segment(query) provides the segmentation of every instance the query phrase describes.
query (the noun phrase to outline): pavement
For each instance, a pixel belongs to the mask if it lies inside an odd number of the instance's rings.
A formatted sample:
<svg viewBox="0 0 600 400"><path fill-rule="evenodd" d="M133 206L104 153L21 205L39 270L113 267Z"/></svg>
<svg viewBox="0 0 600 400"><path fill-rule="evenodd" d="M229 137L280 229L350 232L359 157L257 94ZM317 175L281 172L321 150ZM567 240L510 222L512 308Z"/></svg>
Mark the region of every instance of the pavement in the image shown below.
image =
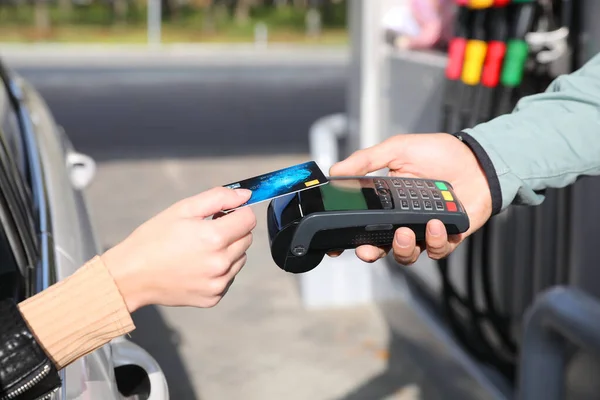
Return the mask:
<svg viewBox="0 0 600 400"><path fill-rule="evenodd" d="M301 62L295 63L289 49L270 50L252 57L249 49L188 49L170 59L157 50L119 57L106 61L112 50L88 51L88 56L79 57L72 48L44 49L36 53L30 48L0 48L4 58L37 87L77 148L98 160L98 176L87 192L92 218L102 244L108 248L127 236L137 226L177 200L221 184L308 160L308 128L319 117L345 110L346 64L344 51L309 52ZM172 399L197 400L346 400L487 398L454 361L455 355L440 343L438 334L426 327L415 305L395 303L308 311L301 306L296 278L278 269L269 257L266 224L258 223L247 263L224 300L214 309L147 307L134 314L137 329L132 336L160 362L169 383ZM254 206L258 221L265 221L266 204Z"/></svg>
<svg viewBox="0 0 600 400"><path fill-rule="evenodd" d="M301 307L296 278L278 269L269 256L266 223L259 223L254 233L254 243L248 253L248 262L221 303L212 309L150 307L139 311L133 316L138 328L133 334L133 339L151 352L164 368L173 399L200 399L204 400L231 399L263 400L272 399L342 399L356 387L385 369L387 358L386 325L376 307L370 306L333 310L307 311ZM105 245L109 246L124 237L137 225L178 199L223 183L306 160L306 154L284 156L147 160L102 162L95 184L89 190L90 207L98 230ZM265 205L257 205L255 211L259 221L266 221Z"/></svg>
<svg viewBox="0 0 600 400"><path fill-rule="evenodd" d="M109 68L123 65L150 68L167 65L179 67L189 65L206 65L238 64L243 66L272 64L294 66L318 63L322 65L329 65L333 62L347 62L351 50L345 46L278 44L270 44L266 46L258 46L251 44L206 44L176 43L157 45L123 44L63 44L59 43L29 44L0 43L0 57L7 58L14 64L34 65L39 67L66 66L87 66Z"/></svg>
<svg viewBox="0 0 600 400"><path fill-rule="evenodd" d="M136 56L133 66L119 57L112 63L95 63L113 51L91 53L86 62L73 56L72 49L56 52L4 51L4 57L40 91L77 148L98 160L98 175L87 194L92 217L102 244L108 248L124 238L138 225L177 200L221 184L307 160L309 125L321 116L344 110L345 64L337 54L328 59L320 56L290 67L287 51L250 62L238 62L245 55L236 50L237 57L225 57L221 51L212 52L212 63L204 53L180 56L176 63L146 52ZM266 226L258 223L248 263L223 301L214 309L147 307L133 315L137 326L132 339L144 346L161 364L169 382L172 399L199 400L242 399L341 399L355 388L386 368L386 325L374 306L335 310L307 311L301 308L296 278L278 269L269 257ZM259 221L265 221L265 204L254 207ZM46 63L51 52L55 61Z"/></svg>

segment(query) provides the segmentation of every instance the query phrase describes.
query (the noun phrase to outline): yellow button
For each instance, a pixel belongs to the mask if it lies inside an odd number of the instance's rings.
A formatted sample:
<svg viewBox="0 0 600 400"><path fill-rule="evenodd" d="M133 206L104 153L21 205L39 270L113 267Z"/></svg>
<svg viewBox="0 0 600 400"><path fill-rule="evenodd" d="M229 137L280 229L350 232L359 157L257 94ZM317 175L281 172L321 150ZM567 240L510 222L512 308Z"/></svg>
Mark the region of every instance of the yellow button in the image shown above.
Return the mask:
<svg viewBox="0 0 600 400"><path fill-rule="evenodd" d="M444 200L448 201L452 201L454 200L452 194L448 191L443 191L441 192L444 199Z"/></svg>

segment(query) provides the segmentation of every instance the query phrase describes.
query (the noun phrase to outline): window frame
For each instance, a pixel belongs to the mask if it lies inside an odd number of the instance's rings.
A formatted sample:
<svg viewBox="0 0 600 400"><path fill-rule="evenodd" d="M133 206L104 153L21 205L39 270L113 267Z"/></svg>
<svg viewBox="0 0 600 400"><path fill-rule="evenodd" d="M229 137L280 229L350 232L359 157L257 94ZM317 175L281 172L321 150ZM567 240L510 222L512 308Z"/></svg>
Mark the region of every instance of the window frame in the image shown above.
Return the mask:
<svg viewBox="0 0 600 400"><path fill-rule="evenodd" d="M0 131L0 189L6 199L6 203L15 222L16 232L26 255L26 265L19 265L26 284L25 297L29 297L45 289L56 282L56 261L51 238L50 219L48 204L48 196L45 184L36 135L29 111L26 102L26 96L23 89L5 67L0 59L0 78L12 104L13 109L17 116L20 129L20 135L25 153L26 167L25 175L20 171L11 155L5 136Z"/></svg>

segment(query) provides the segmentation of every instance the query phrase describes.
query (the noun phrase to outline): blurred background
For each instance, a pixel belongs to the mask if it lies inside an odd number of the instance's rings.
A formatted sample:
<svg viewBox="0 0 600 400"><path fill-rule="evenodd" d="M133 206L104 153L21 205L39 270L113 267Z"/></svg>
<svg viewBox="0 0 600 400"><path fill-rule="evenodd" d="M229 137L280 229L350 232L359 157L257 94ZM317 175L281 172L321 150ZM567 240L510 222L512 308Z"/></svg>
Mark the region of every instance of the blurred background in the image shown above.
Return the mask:
<svg viewBox="0 0 600 400"><path fill-rule="evenodd" d="M573 10L567 1L311 0L0 0L0 54L5 63L26 78L40 93L78 151L93 156L98 168L95 180L85 193L102 248L109 248L127 236L138 225L181 198L217 186L312 159L326 172L332 163L395 134L459 130L511 111L519 97L542 91L551 78L579 67L594 46L577 38L594 27L594 1ZM413 267L403 268L390 259L364 266L349 251L337 260L326 259L318 269L299 277L282 272L271 260L266 225L266 203L254 206L259 221L248 263L223 301L214 309L146 307L133 315L138 328L131 337L154 356L166 374L172 399L200 400L237 399L251 400L492 399L513 398L525 311L542 291L559 284L592 285L583 240L569 242L587 218L571 213L589 186L549 192L547 204L534 210L514 207L494 220L488 261L469 262L481 256L482 242L452 255L450 272L424 257ZM572 398L594 398L596 391L582 383L593 368L580 363L577 372L570 372ZM484 63L500 74L506 64L524 77L481 80ZM505 50L488 64L483 44L494 42ZM555 49L553 62L540 63L537 54ZM526 44L527 32L544 33L536 44ZM506 44L525 45L525 53L513 54Z"/></svg>
<svg viewBox="0 0 600 400"><path fill-rule="evenodd" d="M346 2L342 0L197 0L189 1L169 0L151 1L111 0L78 0L40 1L2 0L0 12L1 34L5 40L24 42L34 41L119 43L129 42L134 43L145 42L147 36L148 14L156 11L162 19L163 42L240 42L251 40L257 29L267 26L271 41L288 43L307 42L342 44L346 43ZM307 28L310 34L306 36Z"/></svg>

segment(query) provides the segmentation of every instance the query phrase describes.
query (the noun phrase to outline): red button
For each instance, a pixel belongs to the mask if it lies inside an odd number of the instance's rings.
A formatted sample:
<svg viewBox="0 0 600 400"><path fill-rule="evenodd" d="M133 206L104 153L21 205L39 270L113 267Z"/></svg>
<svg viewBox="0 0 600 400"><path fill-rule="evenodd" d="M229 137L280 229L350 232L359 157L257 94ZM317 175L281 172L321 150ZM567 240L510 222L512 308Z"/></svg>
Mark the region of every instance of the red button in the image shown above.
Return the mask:
<svg viewBox="0 0 600 400"><path fill-rule="evenodd" d="M446 202L446 207L447 211L454 212L458 211L457 210L457 207L455 203L453 202Z"/></svg>

